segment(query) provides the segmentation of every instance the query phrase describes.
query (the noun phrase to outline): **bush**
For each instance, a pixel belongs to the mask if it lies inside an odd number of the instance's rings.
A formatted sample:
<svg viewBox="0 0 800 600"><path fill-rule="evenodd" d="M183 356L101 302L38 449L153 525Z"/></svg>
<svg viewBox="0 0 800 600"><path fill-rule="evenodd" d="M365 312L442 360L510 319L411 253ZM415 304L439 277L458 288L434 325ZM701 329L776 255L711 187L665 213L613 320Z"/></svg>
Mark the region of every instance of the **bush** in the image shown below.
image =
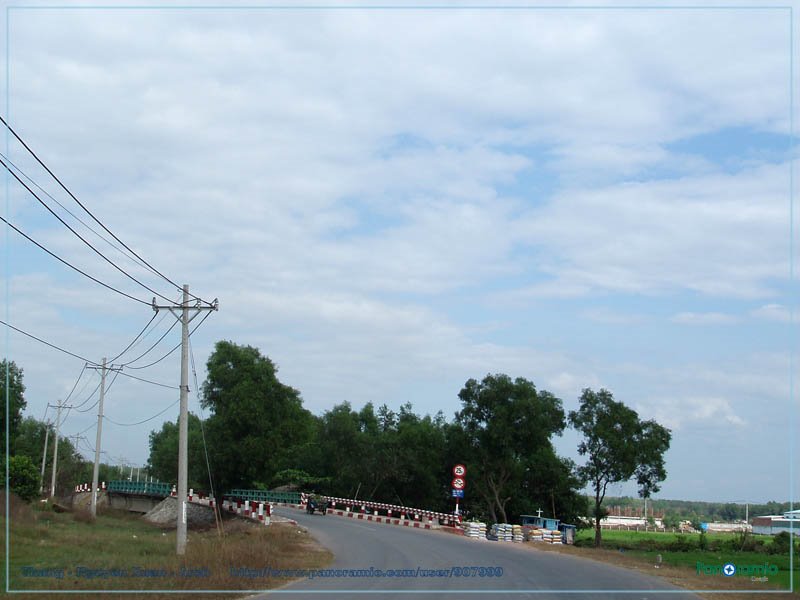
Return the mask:
<svg viewBox="0 0 800 600"><path fill-rule="evenodd" d="M772 540L772 542L767 548L768 554L783 554L788 555L790 550L790 534L784 531L777 534Z"/></svg>
<svg viewBox="0 0 800 600"><path fill-rule="evenodd" d="M12 491L18 496L26 501L31 501L39 495L39 472L29 457L25 456L11 456L9 459L9 484Z"/></svg>

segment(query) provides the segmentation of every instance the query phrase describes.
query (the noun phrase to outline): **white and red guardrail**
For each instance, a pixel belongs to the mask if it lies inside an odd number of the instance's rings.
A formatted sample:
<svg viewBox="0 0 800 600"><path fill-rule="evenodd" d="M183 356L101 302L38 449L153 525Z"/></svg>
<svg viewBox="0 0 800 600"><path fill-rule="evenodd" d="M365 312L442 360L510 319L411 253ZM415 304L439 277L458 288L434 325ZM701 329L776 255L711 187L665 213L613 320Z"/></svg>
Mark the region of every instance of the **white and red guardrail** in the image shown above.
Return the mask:
<svg viewBox="0 0 800 600"><path fill-rule="evenodd" d="M74 493L87 492L91 492L91 483L86 483L84 484L80 484L75 486ZM101 481L98 491L106 491L106 483Z"/></svg>
<svg viewBox="0 0 800 600"><path fill-rule="evenodd" d="M266 525L270 524L272 511L269 503L241 500L223 500L221 508L224 511L262 522ZM213 496L207 496L200 492L195 494L193 489L190 489L186 500L191 503L212 508L219 505ZM74 488L76 493L91 491L91 484L80 484ZM177 497L177 492L174 485L170 497ZM106 488L104 481L100 489L105 490Z"/></svg>
<svg viewBox="0 0 800 600"><path fill-rule="evenodd" d="M326 496L321 497L328 502L328 513L371 521L429 529L441 524L454 527L461 523L461 517L457 515L392 504ZM307 499L306 495L301 495L301 503L305 506Z"/></svg>

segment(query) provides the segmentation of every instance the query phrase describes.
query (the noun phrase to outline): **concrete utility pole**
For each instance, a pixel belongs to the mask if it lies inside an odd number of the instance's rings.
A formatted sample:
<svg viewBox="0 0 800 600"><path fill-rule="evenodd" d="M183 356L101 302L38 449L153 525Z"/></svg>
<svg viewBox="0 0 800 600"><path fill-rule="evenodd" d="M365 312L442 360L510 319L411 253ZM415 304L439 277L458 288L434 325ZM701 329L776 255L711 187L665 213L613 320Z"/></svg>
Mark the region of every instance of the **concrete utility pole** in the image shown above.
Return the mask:
<svg viewBox="0 0 800 600"><path fill-rule="evenodd" d="M43 489L44 481L45 466L50 426L49 422L46 425L46 434L45 438L43 454L41 467L40 484L40 495L43 494L44 488Z"/></svg>
<svg viewBox="0 0 800 600"><path fill-rule="evenodd" d="M101 379L96 437L94 462L92 479L91 500L91 505L90 509L92 517L96 517L99 471L103 417L103 408L105 391L106 371L106 358L102 358L101 373Z"/></svg>
<svg viewBox="0 0 800 600"><path fill-rule="evenodd" d="M59 426L60 428L62 404L60 402L57 407L58 410L57 414L54 438L53 460L51 482L50 496L52 499L55 495L56 489L57 461L58 457Z"/></svg>
<svg viewBox="0 0 800 600"><path fill-rule="evenodd" d="M175 306L157 306L154 297L152 305L155 311L164 308L169 310L181 320L182 328L181 360L180 405L179 430L179 446L177 496L179 504L177 519L177 536L176 551L178 555L185 555L187 536L187 526L186 505L188 493L188 385L189 371L188 367L189 357L189 323L203 310L218 310L218 303L217 299L210 305L201 307L200 300L196 301L195 306L190 306L189 285L183 284L182 304ZM190 310L195 312L190 319L189 315Z"/></svg>

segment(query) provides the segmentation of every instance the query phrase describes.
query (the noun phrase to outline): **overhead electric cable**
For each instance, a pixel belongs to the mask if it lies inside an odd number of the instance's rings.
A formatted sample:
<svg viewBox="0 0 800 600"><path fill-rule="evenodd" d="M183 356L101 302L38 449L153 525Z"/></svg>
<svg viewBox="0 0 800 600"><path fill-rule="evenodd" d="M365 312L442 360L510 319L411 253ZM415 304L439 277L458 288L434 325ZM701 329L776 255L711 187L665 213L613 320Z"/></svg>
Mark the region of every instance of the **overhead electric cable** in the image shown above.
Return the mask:
<svg viewBox="0 0 800 600"><path fill-rule="evenodd" d="M136 362L145 356L155 348L169 333L180 321L180 320L176 318L175 322L166 330L162 336L143 353L136 358L122 364L121 366L125 367Z"/></svg>
<svg viewBox="0 0 800 600"><path fill-rule="evenodd" d="M181 291L183 288L173 281L161 273L140 256L105 226L66 186L49 168L6 121L0 115L0 121L34 158L75 202L98 224L119 243L166 281ZM194 295L190 294L194 298L211 306L211 304Z"/></svg>
<svg viewBox="0 0 800 600"><path fill-rule="evenodd" d="M106 395L111 388L119 373L117 370L105 390ZM98 395L98 398L93 405L85 409L81 410L77 410L75 411L83 413L91 410L99 404L100 398ZM102 378L101 381L95 389L92 394L84 403L93 396L99 389L102 383Z"/></svg>
<svg viewBox="0 0 800 600"><path fill-rule="evenodd" d="M84 373L88 365L85 363L82 368L77 379L76 379L75 383L73 387L63 402L65 405L67 401L68 402L74 392Z"/></svg>
<svg viewBox="0 0 800 600"><path fill-rule="evenodd" d="M114 421L104 414L104 418L110 422L115 425L127 427L132 426L140 425L147 422L152 420L163 414L175 406L180 401L180 397L178 400L174 402L158 413L144 420L133 423L121 423Z"/></svg>
<svg viewBox="0 0 800 600"><path fill-rule="evenodd" d="M164 355L155 361L150 363L146 365L133 367L129 366L128 369L142 369L147 368L153 366L158 363L165 359L172 354L176 350L182 346L182 342L180 342ZM196 326L192 330L189 334L189 337L199 328L206 319L210 316L211 312L209 310L204 316ZM132 364L135 360L125 364L125 366Z"/></svg>
<svg viewBox="0 0 800 600"><path fill-rule="evenodd" d="M99 256L124 275L144 288L165 300L170 302L170 299L154 290L131 275L108 258L66 222L23 181L19 177L1 158L0 164L32 195L36 198L39 203L43 206L86 245L94 251Z"/></svg>
<svg viewBox="0 0 800 600"><path fill-rule="evenodd" d="M145 326L134 339L130 342L126 348L113 358L108 361L108 363L112 363L127 352L139 339L144 333L150 325L155 319L158 313L154 312L151 318Z"/></svg>
<svg viewBox="0 0 800 600"><path fill-rule="evenodd" d="M159 274L140 260L138 260L131 256L122 249L93 228L47 191L28 175L6 155L0 152L0 157L2 157L29 182L54 202L62 209L108 245L116 250L131 262L139 267L142 267L149 270L154 274Z"/></svg>
<svg viewBox="0 0 800 600"><path fill-rule="evenodd" d="M24 331L4 321L0 320L0 324L4 325L24 335L33 339L54 349L93 365L99 366L97 363L53 344Z"/></svg>
<svg viewBox="0 0 800 600"><path fill-rule="evenodd" d="M32 243L65 265L84 276L108 289L126 297L146 305L150 305L150 303L135 297L112 286L100 280L80 269L54 253L32 238L1 216L0 217L1 220L18 233Z"/></svg>
<svg viewBox="0 0 800 600"><path fill-rule="evenodd" d="M74 409L78 409L92 399L99 389L100 383L99 381L94 391L79 404L73 406ZM77 393L77 396L81 396L91 381L91 379L87 379L83 386L82 385L81 391ZM77 412L82 412L81 410Z"/></svg>
<svg viewBox="0 0 800 600"><path fill-rule="evenodd" d="M122 371L118 373L127 377L157 386L162 387L169 389L179 389L179 386L165 384L149 380L128 374Z"/></svg>

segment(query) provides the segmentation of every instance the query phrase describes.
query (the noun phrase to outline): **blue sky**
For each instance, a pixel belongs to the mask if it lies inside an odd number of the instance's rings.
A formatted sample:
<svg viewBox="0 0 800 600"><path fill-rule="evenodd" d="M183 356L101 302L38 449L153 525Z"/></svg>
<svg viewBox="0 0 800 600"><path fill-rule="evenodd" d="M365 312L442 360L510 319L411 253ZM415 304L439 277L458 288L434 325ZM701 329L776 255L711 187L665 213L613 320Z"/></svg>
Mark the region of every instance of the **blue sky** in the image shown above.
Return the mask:
<svg viewBox="0 0 800 600"><path fill-rule="evenodd" d="M193 338L199 376L215 341L223 338L258 347L279 365L282 380L300 390L307 408L319 414L337 403L414 404L417 411L453 415L465 380L498 371L530 379L575 409L582 387L607 387L646 418L656 418L674 431L662 497L716 500L785 500L789 495L790 415L791 312L795 296L790 274L790 70L788 11L767 9L589 10L563 4L564 10L37 10L34 3L9 13L7 114L15 127L69 186L117 235L169 276L222 306ZM119 353L150 318L151 312L77 276L6 231L8 318L14 324L94 360ZM12 182L4 214L30 235L93 274L149 301L151 296L103 264ZM82 364L11 333L5 351L25 369L29 413L41 418L46 404L68 395ZM109 395L107 413L120 422L140 421L175 402L175 392L120 378ZM163 417L140 427L103 429L108 454L139 464L147 458L147 434ZM78 209L11 140L10 159L73 211ZM136 375L177 384L178 354ZM68 416L64 430L73 434L92 425L91 412ZM574 433L557 441L562 454L576 458ZM176 293L139 269L136 274L169 296ZM165 351L179 341L176 329L164 340ZM137 268L104 246L122 264ZM611 492L634 493L632 485Z"/></svg>

